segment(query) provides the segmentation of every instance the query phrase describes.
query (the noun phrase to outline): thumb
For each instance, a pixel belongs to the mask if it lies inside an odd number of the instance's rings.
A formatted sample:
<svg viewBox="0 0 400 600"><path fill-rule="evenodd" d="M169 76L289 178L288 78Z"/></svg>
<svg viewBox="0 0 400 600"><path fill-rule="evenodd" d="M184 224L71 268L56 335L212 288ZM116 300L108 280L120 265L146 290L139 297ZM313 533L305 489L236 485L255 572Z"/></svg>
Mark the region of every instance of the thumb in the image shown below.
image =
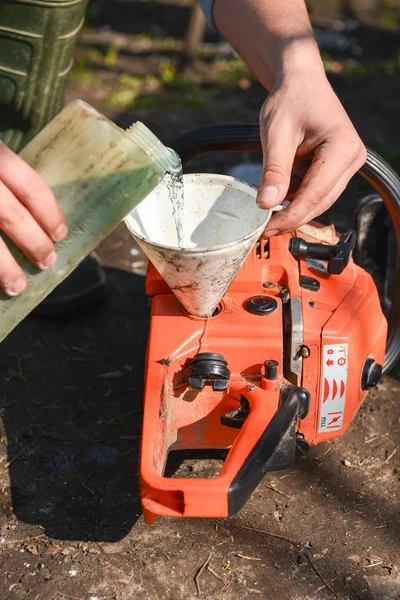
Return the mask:
<svg viewBox="0 0 400 600"><path fill-rule="evenodd" d="M291 179L291 173L296 152L296 148L294 144L293 136L284 137L281 132L277 135L272 135L271 131L267 132L262 136L263 144L263 171L257 198L257 205L263 209L271 209L280 204L285 198L288 192Z"/></svg>

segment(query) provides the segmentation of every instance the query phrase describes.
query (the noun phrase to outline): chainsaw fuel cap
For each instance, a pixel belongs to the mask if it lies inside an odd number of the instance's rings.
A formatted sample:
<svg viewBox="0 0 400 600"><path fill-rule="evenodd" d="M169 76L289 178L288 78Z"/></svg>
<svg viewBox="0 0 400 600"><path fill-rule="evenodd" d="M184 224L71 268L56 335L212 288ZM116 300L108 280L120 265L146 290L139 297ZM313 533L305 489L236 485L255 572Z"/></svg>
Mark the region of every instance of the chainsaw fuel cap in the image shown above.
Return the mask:
<svg viewBox="0 0 400 600"><path fill-rule="evenodd" d="M211 385L214 391L224 391L228 386L231 374L227 362L221 354L209 352L200 353L190 360L188 367L188 382L189 386L195 389L201 389L206 385Z"/></svg>
<svg viewBox="0 0 400 600"><path fill-rule="evenodd" d="M251 313L260 316L267 316L271 314L277 310L278 306L278 302L273 298L269 296L255 296L245 301L245 309Z"/></svg>

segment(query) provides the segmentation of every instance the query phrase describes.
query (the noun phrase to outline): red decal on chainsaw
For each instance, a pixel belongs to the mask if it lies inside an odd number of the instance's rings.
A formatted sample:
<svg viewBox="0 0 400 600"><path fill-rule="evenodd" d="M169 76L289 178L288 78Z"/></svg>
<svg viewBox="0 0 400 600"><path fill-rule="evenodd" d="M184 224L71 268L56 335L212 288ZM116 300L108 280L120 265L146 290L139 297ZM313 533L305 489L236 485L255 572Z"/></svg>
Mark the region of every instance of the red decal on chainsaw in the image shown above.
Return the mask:
<svg viewBox="0 0 400 600"><path fill-rule="evenodd" d="M322 359L322 371L323 387L321 391L319 424L319 432L329 431L333 429L342 430L346 398L348 359L348 344L329 344L323 346Z"/></svg>
<svg viewBox="0 0 400 600"><path fill-rule="evenodd" d="M324 397L323 402L325 403L328 398L330 389L329 383L326 378L324 381Z"/></svg>

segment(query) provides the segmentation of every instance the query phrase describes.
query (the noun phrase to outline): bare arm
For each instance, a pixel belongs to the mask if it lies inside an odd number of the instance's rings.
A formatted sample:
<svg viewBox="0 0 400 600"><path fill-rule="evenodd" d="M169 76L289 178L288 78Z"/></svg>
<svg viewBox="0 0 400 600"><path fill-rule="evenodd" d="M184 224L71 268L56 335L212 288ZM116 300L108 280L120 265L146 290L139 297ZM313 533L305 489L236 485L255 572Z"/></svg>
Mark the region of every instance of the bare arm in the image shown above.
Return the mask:
<svg viewBox="0 0 400 600"><path fill-rule="evenodd" d="M258 197L258 205L263 208L271 208L282 202L288 192L293 164L296 159L312 156L312 165L300 172L300 183L290 207L276 215L271 220L265 234L269 236L293 229L319 215L333 204L346 187L349 180L365 162L366 151L351 122L325 76L323 65L303 0L214 0L213 17L216 27L241 55L261 83L270 93L260 112L260 124L264 155L264 170Z"/></svg>

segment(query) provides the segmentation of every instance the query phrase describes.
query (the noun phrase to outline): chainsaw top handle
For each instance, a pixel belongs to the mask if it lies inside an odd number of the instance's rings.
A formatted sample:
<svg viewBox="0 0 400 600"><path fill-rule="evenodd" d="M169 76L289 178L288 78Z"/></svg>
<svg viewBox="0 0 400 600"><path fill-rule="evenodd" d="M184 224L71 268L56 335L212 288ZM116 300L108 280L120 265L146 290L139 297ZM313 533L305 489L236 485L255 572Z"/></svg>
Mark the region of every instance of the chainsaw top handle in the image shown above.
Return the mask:
<svg viewBox="0 0 400 600"><path fill-rule="evenodd" d="M381 156L371 149L367 147L367 160L359 172L374 188L383 200L390 215L395 229L397 244L397 252L395 286L391 313L389 321L389 330L384 367L384 372L388 372L400 358L400 178L394 170ZM175 141L173 148L180 156L183 164L203 153L215 151L256 152L262 152L262 147L259 128L259 124L224 124L204 126L194 129L184 134Z"/></svg>

